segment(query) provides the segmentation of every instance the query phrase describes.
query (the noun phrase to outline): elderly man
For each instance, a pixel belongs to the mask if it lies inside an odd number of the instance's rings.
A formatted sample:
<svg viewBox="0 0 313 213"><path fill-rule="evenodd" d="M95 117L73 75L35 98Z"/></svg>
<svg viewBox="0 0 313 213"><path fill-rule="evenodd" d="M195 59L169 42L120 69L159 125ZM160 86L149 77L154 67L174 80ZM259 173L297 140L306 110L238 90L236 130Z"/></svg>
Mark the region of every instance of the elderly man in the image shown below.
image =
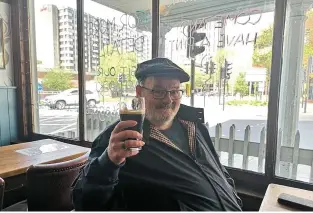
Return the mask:
<svg viewBox="0 0 313 213"><path fill-rule="evenodd" d="M189 81L189 76L178 66L168 59L164 58L155 58L138 65L135 75L139 83L136 89L137 96L145 97L146 112L142 135L135 131L123 129L137 125L135 121L129 121L117 122L109 127L94 141L88 163L74 183L73 200L76 210L150 210L157 211L161 210L232 211L241 211L241 202L234 188L234 182L220 162L211 140L207 129L201 122L195 109L181 104L182 91L180 89L180 84ZM142 151L136 151L128 147L142 147ZM129 138L135 138L138 140L126 140Z"/></svg>

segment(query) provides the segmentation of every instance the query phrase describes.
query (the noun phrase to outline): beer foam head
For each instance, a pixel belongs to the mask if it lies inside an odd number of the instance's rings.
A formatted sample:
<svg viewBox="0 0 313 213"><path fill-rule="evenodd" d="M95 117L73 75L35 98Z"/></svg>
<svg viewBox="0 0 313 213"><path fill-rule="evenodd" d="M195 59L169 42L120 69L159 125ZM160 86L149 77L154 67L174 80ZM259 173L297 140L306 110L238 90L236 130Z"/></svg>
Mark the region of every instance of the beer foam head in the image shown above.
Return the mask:
<svg viewBox="0 0 313 213"><path fill-rule="evenodd" d="M120 112L120 114L144 114L145 113L144 110L133 110L125 109L121 109Z"/></svg>

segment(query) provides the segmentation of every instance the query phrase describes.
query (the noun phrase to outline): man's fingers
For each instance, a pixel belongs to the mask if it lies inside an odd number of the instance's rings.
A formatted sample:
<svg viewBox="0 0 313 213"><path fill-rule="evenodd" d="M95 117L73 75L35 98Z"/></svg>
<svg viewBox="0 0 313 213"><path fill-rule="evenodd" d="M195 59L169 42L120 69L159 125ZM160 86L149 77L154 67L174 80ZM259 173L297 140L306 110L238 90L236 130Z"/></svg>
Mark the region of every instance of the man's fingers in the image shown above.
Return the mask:
<svg viewBox="0 0 313 213"><path fill-rule="evenodd" d="M120 121L116 126L112 132L112 134L115 134L120 132L127 128L132 127L134 127L137 123L137 122L132 120L128 120L126 121Z"/></svg>
<svg viewBox="0 0 313 213"><path fill-rule="evenodd" d="M127 140L129 141L117 143L113 145L113 149L115 150L116 155L120 158L125 158L136 155L139 153L139 150L131 149L132 148L138 148L143 146L144 144L144 142L143 141Z"/></svg>
<svg viewBox="0 0 313 213"><path fill-rule="evenodd" d="M124 150L129 150L129 148L140 148L146 144L142 141L138 140L128 140L124 142L119 142L114 144L113 147L113 148L115 151L116 152L120 152L120 150L126 151Z"/></svg>
<svg viewBox="0 0 313 213"><path fill-rule="evenodd" d="M124 142L121 143L124 143L124 148L126 149L133 148L137 148L142 147L145 143L143 141L133 140L128 140Z"/></svg>
<svg viewBox="0 0 313 213"><path fill-rule="evenodd" d="M136 139L141 140L142 138L142 134L139 133L139 132L131 130L127 130L120 132L117 134L113 136L112 141L124 141L128 139Z"/></svg>
<svg viewBox="0 0 313 213"><path fill-rule="evenodd" d="M138 150L126 150L126 157L125 155L126 158L129 157L137 155L139 152Z"/></svg>

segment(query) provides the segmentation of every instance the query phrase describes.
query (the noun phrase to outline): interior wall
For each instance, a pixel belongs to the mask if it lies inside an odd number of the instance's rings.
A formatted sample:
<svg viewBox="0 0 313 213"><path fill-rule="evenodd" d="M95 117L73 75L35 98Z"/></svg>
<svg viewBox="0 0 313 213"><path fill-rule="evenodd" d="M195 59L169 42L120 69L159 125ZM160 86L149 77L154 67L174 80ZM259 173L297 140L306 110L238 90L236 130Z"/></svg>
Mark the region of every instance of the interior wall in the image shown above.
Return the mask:
<svg viewBox="0 0 313 213"><path fill-rule="evenodd" d="M11 24L11 5L7 3L0 1L0 19L2 19L3 25L2 27L3 31L3 38L2 43L4 47L4 62L5 68L0 68L0 146L7 145L12 141L17 141L17 130L16 107L16 88L14 84L13 60L12 53L12 47Z"/></svg>

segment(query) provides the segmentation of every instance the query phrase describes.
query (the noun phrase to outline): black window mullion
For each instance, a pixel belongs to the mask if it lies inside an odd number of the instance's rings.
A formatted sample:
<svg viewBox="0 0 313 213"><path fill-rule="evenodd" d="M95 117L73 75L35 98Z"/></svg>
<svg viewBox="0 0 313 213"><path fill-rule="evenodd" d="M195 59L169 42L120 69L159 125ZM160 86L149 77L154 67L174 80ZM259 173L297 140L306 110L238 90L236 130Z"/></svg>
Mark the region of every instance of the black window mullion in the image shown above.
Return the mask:
<svg viewBox="0 0 313 213"><path fill-rule="evenodd" d="M85 141L85 120L86 122L85 115L85 77L84 56L84 0L77 0L77 42L78 68L78 75L79 97L79 140L84 141Z"/></svg>
<svg viewBox="0 0 313 213"><path fill-rule="evenodd" d="M268 183L271 183L275 176L276 155L277 149L278 125L279 103L280 89L282 68L283 56L283 49L285 22L286 14L287 0L275 0L275 13L274 22L273 37L272 54L272 58L270 80L270 85L268 107L268 114L266 144L265 175L267 179Z"/></svg>
<svg viewBox="0 0 313 213"><path fill-rule="evenodd" d="M158 57L159 45L159 39L160 19L159 10L160 0L152 0L152 58L154 58Z"/></svg>

